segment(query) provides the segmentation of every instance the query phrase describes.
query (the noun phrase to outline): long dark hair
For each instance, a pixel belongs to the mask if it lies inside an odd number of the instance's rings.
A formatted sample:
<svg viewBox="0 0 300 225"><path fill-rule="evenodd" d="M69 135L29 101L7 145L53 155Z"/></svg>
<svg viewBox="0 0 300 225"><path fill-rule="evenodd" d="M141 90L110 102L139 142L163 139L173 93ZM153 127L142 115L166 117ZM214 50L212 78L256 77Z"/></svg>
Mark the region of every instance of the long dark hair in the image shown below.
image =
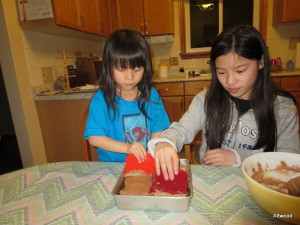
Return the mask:
<svg viewBox="0 0 300 225"><path fill-rule="evenodd" d="M253 110L258 128L258 139L253 149L257 149L264 148L264 151L275 151L277 140L277 132L275 115L274 110L274 102L277 95L287 96L293 99L291 95L286 92L275 87L270 76L270 62L268 50L264 41L259 31L252 26L248 25L241 25L222 32L215 40L212 46L211 51L210 63L211 63L212 82L206 96L205 106L206 112L206 136L209 149L220 148L223 140L230 127L233 110L230 95L223 87L217 78L215 61L220 56L233 52L247 59L260 61L263 57L264 63L264 67L258 70L258 75L250 97L251 106Z"/></svg>
<svg viewBox="0 0 300 225"><path fill-rule="evenodd" d="M102 89L106 103L108 106L108 110L113 110L115 117L118 109L118 104L115 96L116 94L117 84L114 79L113 68L119 68L126 69L128 68L133 69L136 67L144 67L144 73L142 79L138 85L138 88L141 93L138 98L138 106L142 113L148 118L145 107L146 102L150 100L150 93L152 85L153 69L150 51L148 44L144 37L138 32L133 30L132 30L125 29L121 30L118 30L111 34L111 35L106 41L103 53L103 58L102 71L99 80L100 88Z"/></svg>

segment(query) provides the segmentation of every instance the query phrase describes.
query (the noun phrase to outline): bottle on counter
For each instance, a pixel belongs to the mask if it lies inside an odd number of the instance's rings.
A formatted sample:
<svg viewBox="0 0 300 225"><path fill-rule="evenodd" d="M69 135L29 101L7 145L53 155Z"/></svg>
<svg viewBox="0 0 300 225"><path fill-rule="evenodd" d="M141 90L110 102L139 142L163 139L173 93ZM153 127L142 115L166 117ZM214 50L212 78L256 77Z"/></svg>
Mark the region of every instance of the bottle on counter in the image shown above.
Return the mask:
<svg viewBox="0 0 300 225"><path fill-rule="evenodd" d="M277 69L278 71L282 70L282 61L281 57L277 57L276 62Z"/></svg>
<svg viewBox="0 0 300 225"><path fill-rule="evenodd" d="M277 70L276 59L271 59L270 71L273 72L277 72Z"/></svg>
<svg viewBox="0 0 300 225"><path fill-rule="evenodd" d="M286 71L291 72L293 71L294 67L294 62L291 57L290 55L289 59L286 64Z"/></svg>

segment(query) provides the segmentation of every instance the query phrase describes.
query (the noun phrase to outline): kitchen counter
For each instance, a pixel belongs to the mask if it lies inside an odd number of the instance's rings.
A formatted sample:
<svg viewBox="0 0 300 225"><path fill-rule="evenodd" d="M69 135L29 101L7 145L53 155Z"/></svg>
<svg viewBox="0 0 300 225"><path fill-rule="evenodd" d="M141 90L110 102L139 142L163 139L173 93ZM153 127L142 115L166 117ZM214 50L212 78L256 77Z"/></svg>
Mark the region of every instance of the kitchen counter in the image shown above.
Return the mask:
<svg viewBox="0 0 300 225"><path fill-rule="evenodd" d="M190 77L183 72L174 75L170 75L166 78L161 78L156 74L154 75L153 80L154 83L173 82L192 81L210 80L211 80L211 75L210 73L202 74L198 75L200 76Z"/></svg>
<svg viewBox="0 0 300 225"><path fill-rule="evenodd" d="M38 101L41 100L63 100L84 99L91 99L92 97L98 89L99 87L97 86L89 85L90 87L85 86L83 89L78 88L74 88L68 91L64 90L57 91L53 90L53 84L47 84L33 87L32 90L34 98L34 100Z"/></svg>
<svg viewBox="0 0 300 225"><path fill-rule="evenodd" d="M75 91L64 93L65 92L58 93L51 95L38 95L41 91L49 89L50 88L43 85L38 87L34 87L33 90L34 100L38 101L41 100L62 100L83 99L91 99L92 97L95 93L97 89L80 91ZM173 82L177 82L200 81L211 80L211 74L208 73L204 74L200 74L200 76L190 77L189 77L184 73L176 73L178 74L171 75L166 78L159 78L156 73L153 78L153 82L156 83ZM273 72L271 73L271 77L281 77L296 76L300 76L300 70L294 70L293 72L281 71L277 72Z"/></svg>
<svg viewBox="0 0 300 225"><path fill-rule="evenodd" d="M53 95L34 95L34 100L38 101L41 100L66 100L83 99L91 99L95 93L97 91L92 91L90 92L74 92L71 94L65 94L65 93Z"/></svg>
<svg viewBox="0 0 300 225"><path fill-rule="evenodd" d="M168 76L170 77L164 78L160 78L156 75L154 75L153 81L154 83L171 82L194 81L209 80L211 80L211 73L201 74L199 75L201 76L189 77L184 73L177 73L179 74ZM284 71L274 72L271 73L271 77L276 77L295 76L300 76L300 70L295 70L291 72Z"/></svg>

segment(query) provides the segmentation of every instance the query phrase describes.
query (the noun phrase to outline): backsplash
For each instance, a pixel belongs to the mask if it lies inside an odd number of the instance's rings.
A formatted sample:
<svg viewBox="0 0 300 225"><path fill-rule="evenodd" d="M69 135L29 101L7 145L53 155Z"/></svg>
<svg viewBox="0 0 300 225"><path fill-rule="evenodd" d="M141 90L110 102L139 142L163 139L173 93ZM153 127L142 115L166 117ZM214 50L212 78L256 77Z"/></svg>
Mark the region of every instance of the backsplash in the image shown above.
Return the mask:
<svg viewBox="0 0 300 225"><path fill-rule="evenodd" d="M59 36L25 30L24 33L24 39L27 63L30 76L31 85L33 86L42 85L44 82L43 77L43 73L47 72L50 73L48 67L52 68L53 80L62 75L64 75L64 64L62 56L62 50L65 50L67 56L72 58L67 58L67 62L70 66L75 64L75 51L81 52L82 56L87 56L91 53L96 53L98 56L102 50L104 42L99 42L74 38Z"/></svg>
<svg viewBox="0 0 300 225"><path fill-rule="evenodd" d="M299 36L300 38L300 23L296 23L294 24L287 24L279 25L275 27L268 27L267 38L267 44L271 58L281 57L285 69L286 63L290 57L295 61L296 59L296 43L300 41Z"/></svg>

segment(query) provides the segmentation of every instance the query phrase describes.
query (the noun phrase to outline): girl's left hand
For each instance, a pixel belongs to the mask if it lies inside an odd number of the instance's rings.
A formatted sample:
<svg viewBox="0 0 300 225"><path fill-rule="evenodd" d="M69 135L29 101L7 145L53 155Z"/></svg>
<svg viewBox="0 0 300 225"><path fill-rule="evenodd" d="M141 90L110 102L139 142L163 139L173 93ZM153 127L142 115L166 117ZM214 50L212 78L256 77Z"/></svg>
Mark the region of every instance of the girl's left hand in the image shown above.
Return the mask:
<svg viewBox="0 0 300 225"><path fill-rule="evenodd" d="M229 166L237 163L237 159L233 151L221 149L220 148L218 149L214 149L206 151L206 154L205 152L202 162L203 160L204 164L210 164L213 166Z"/></svg>

